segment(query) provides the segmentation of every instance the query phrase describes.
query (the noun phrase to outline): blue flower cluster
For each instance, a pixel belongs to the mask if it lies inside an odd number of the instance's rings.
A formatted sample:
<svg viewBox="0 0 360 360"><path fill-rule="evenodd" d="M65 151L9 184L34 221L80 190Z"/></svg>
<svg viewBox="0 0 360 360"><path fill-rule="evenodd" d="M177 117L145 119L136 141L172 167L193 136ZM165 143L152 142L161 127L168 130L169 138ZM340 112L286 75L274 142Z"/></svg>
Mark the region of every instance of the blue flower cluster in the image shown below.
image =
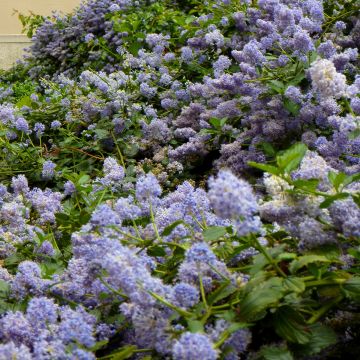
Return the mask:
<svg viewBox="0 0 360 360"><path fill-rule="evenodd" d="M353 1L291 0L230 1L88 0L68 15L55 14L35 24L32 44L25 59L0 77L0 359L48 359L143 358L186 360L209 359L269 358L273 352L291 360L293 353L311 357L331 343L331 334L320 344L316 343L332 320L321 321L323 314L339 304L350 313L357 307L358 272L360 227L360 84L359 66L360 22ZM331 291L316 292L319 285L336 287L334 300ZM262 336L269 327L276 329L271 336ZM355 331L350 320L345 327Z"/></svg>

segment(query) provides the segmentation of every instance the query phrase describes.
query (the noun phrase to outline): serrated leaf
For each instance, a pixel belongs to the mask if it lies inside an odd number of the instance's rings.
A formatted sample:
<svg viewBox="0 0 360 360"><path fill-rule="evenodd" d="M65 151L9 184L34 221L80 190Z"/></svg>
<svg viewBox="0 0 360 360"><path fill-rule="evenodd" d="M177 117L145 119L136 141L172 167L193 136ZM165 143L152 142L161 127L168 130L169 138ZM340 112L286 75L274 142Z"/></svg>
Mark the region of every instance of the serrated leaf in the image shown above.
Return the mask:
<svg viewBox="0 0 360 360"><path fill-rule="evenodd" d="M266 360L292 360L294 359L291 353L286 348L272 347L266 347L261 350L261 356Z"/></svg>
<svg viewBox="0 0 360 360"><path fill-rule="evenodd" d="M294 343L301 344L305 344L309 342L311 334L309 329L301 315L289 306L285 306L278 309L274 315L274 324L275 330L279 336L288 341Z"/></svg>
<svg viewBox="0 0 360 360"><path fill-rule="evenodd" d="M299 259L293 260L290 264L289 269L291 273L294 273L301 269L302 267L306 266L311 263L318 262L328 263L331 262L329 259L324 256L316 255L306 255L298 258Z"/></svg>
<svg viewBox="0 0 360 360"><path fill-rule="evenodd" d="M284 280L284 287L290 291L297 293L301 293L301 292L305 291L305 284L300 278L294 277L289 277Z"/></svg>
<svg viewBox="0 0 360 360"><path fill-rule="evenodd" d="M336 343L337 339L335 332L331 329L323 325L319 324L314 324L309 327L311 333L310 340L307 344L296 346L296 348L301 356L301 357L316 354L327 347L332 345Z"/></svg>
<svg viewBox="0 0 360 360"><path fill-rule="evenodd" d="M294 170L297 169L306 153L307 149L306 145L302 143L297 143L281 154L276 157L278 167L286 173L289 173Z"/></svg>
<svg viewBox="0 0 360 360"><path fill-rule="evenodd" d="M338 261L342 253L339 248L338 245L334 244L324 244L319 247L312 249L311 254L312 255L317 255L324 256L330 260L333 261Z"/></svg>
<svg viewBox="0 0 360 360"><path fill-rule="evenodd" d="M254 318L258 314L269 308L274 306L278 304L279 300L283 297L285 292L282 286L282 279L276 277L268 280L263 283L258 287L251 290L239 304L240 314L241 317L247 320Z"/></svg>
<svg viewBox="0 0 360 360"><path fill-rule="evenodd" d="M213 226L206 228L203 232L203 236L205 241L210 241L208 242L214 241L227 234L227 231L226 227L214 226Z"/></svg>

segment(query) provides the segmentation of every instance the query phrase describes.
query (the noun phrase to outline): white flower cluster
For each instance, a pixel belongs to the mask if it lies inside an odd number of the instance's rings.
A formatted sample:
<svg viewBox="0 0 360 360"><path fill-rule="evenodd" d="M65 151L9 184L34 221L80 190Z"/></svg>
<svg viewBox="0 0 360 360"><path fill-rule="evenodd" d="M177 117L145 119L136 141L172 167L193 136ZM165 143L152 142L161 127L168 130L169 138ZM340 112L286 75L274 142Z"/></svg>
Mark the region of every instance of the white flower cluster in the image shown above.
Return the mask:
<svg viewBox="0 0 360 360"><path fill-rule="evenodd" d="M339 98L344 95L347 87L346 82L346 77L342 74L337 72L333 62L329 60L325 59L319 59L314 62L310 67L309 71L314 89L317 91L322 98L327 98L332 97Z"/></svg>
<svg viewBox="0 0 360 360"><path fill-rule="evenodd" d="M264 175L264 184L268 193L272 196L273 199L282 200L289 194L285 191L290 190L294 187L290 185L286 182L287 181L281 179L280 177L266 173Z"/></svg>

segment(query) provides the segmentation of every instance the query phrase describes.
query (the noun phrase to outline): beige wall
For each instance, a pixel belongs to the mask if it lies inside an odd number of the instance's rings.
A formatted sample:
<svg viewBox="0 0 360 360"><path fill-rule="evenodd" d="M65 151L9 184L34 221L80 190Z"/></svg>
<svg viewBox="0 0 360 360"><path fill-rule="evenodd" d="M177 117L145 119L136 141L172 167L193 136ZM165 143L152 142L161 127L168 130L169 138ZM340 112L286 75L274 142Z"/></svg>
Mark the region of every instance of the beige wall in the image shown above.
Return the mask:
<svg viewBox="0 0 360 360"><path fill-rule="evenodd" d="M0 0L0 34L20 34L22 29L21 23L18 19L17 15L12 15L15 9L27 15L29 10L37 14L46 15L50 15L53 10L61 11L67 13L72 11L80 2L80 0L11 0Z"/></svg>
<svg viewBox="0 0 360 360"><path fill-rule="evenodd" d="M15 63L17 59L21 59L24 53L24 48L28 48L31 44L31 41L24 35L0 35L0 69L7 69L11 67L13 63Z"/></svg>
<svg viewBox="0 0 360 360"><path fill-rule="evenodd" d="M16 60L21 58L24 53L23 49L30 46L30 40L25 35L21 35L22 26L17 15L13 15L14 9L26 15L31 10L34 14L51 15L52 10L55 10L67 13L71 12L74 8L80 4L80 0L0 0L0 69L8 69Z"/></svg>

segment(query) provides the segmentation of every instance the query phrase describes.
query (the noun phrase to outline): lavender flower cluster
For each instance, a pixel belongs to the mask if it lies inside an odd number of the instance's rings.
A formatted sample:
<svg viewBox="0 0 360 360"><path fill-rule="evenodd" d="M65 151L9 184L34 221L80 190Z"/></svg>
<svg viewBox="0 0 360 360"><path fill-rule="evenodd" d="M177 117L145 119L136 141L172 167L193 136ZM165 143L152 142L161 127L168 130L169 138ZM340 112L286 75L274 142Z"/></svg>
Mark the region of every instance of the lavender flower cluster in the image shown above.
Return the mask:
<svg viewBox="0 0 360 360"><path fill-rule="evenodd" d="M20 301L32 297L25 314L21 312L9 312L0 319L0 332L3 344L0 348L0 356L20 356L31 359L49 358L90 359L94 358L84 347L89 348L96 343L96 318L83 310L107 306L111 302L120 301L119 311L131 322L132 327L125 331L127 341L140 347L153 348L160 354L180 359L194 359L199 346L203 347L205 358L215 359L218 353L213 344L222 333L202 335L183 333L178 340L170 333L176 334L181 324L174 324L172 318L176 313L151 295L161 296L163 300L184 311L193 307L200 302L200 283L209 294L224 277L229 277L234 284L241 273L230 273L225 263L218 259L209 245L200 238L203 226L238 226L241 217L250 218L257 210L256 200L249 185L225 170L216 178L211 179L209 193L186 182L165 196L161 197L162 190L155 176L151 173L140 176L135 185L135 197L119 197L110 202L99 205L92 214L89 222L72 235L72 257L62 273L44 278L38 263L26 260L20 263L14 276L4 269L0 277L10 285L10 296ZM32 229L30 223L40 221L40 225L62 209L58 194L34 189L30 190L24 175L12 179L12 193L3 188L2 218L7 219L1 228L8 231L12 225L17 232ZM137 236L144 240L151 239L158 244L175 242L187 249L177 277L172 284L167 284L152 274L158 261L139 251L139 247L125 246L126 240ZM101 183L103 187L93 189L95 193L103 192L105 187L112 189L112 183L104 180L110 177L121 186L123 171L114 158L107 158L104 163L104 178L94 179L94 184ZM14 204L25 207L29 202L39 214L39 219L29 219L26 215L14 217L11 222L5 211ZM220 189L226 190L226 181L237 181L249 194L247 201L235 190L232 198L223 198ZM217 209L221 200L225 209L233 206L234 199L239 205L232 210L231 217L214 215L213 209ZM129 226L127 221L151 215L155 221L145 226ZM60 298L84 306L74 310L67 306L58 306L52 298ZM157 235L167 226L180 220L181 224L161 240ZM49 242L44 242L37 252L52 256L55 250ZM33 241L34 234L28 234L27 241ZM245 349L234 348L234 352L243 352ZM246 231L259 231L260 227ZM17 241L25 241L19 236ZM18 201L21 195L23 203Z"/></svg>
<svg viewBox="0 0 360 360"><path fill-rule="evenodd" d="M195 5L192 1L92 0L83 3L71 14L46 19L36 30L29 52L22 64L0 77L0 359L95 359L105 349L105 358L114 355L111 350L121 348L137 359L149 352L157 358L181 360L242 358L254 350L261 358L263 349L253 338L264 331L253 324L265 316L265 306L251 324L237 304L266 303L265 282L274 277L270 290L281 294L279 283L295 269L287 263L310 252L311 260L327 263L333 259L315 256L312 252L329 246L343 255L334 268L352 267L359 250L347 251L360 238L360 85L359 64L360 22L354 10L336 1L308 0L208 1ZM307 146L302 157L290 152L284 164L285 149L299 140ZM333 268L325 267L300 280L311 278L314 283ZM290 291L287 283L286 301L301 303ZM23 73L34 82L30 90L22 83ZM272 324L276 315L273 310L266 319ZM245 301L259 290L257 301ZM343 287L341 299L348 297L349 290ZM279 261L278 248L286 254ZM343 285L347 277L335 283ZM279 304L279 297L271 305Z"/></svg>
<svg viewBox="0 0 360 360"><path fill-rule="evenodd" d="M335 23L329 32L323 32L324 27L328 29L321 0L289 2L280 0L269 3L265 1L253 6L245 2L240 7L240 11L234 11L232 2L216 1L208 6L191 22L196 31L181 30L187 36L185 46L175 45L167 34L146 33L142 48L134 55L127 47L127 35L117 41L116 24L125 19L114 16L110 22L107 15L122 11L126 14L134 6L141 6L130 1L106 2L93 1L79 7L73 16L45 22L35 34L32 56L43 64L49 56L65 62L54 76L61 89L62 100L73 105L65 107L64 122L51 126L58 128L69 123L88 123L81 135L88 140L99 139L99 133L104 131L101 119L108 119L113 125L112 131L127 143L136 144L138 150L157 163L167 160L191 167L207 158L216 148L218 155L214 165L219 169L225 166L237 174L246 174L250 171L248 161L265 162L266 155L260 145L267 142L274 143L295 136L307 143L328 160L335 169L354 173L358 171L357 140L346 137L344 131L351 132L356 128L359 104L359 81L356 72L358 64L357 34L360 25L358 19L350 17L347 29ZM88 33L87 42L104 37L122 58L121 63L116 59L109 59L100 72L86 70L72 80L72 68L66 63L70 57L74 63L75 53L67 54ZM15 139L19 132L42 135L45 128L36 123L31 127L21 113L16 114L5 104L3 121L9 128L8 138ZM232 133L232 138L225 140L220 136L210 139L211 118L227 119L221 131ZM186 67L195 68L196 62L210 69L188 77ZM53 85L45 90L50 100L60 96ZM219 12L227 21L218 23ZM181 72L183 79L179 82L177 74ZM324 138L322 131L329 133L329 128L331 133ZM114 56L107 52L108 59Z"/></svg>

